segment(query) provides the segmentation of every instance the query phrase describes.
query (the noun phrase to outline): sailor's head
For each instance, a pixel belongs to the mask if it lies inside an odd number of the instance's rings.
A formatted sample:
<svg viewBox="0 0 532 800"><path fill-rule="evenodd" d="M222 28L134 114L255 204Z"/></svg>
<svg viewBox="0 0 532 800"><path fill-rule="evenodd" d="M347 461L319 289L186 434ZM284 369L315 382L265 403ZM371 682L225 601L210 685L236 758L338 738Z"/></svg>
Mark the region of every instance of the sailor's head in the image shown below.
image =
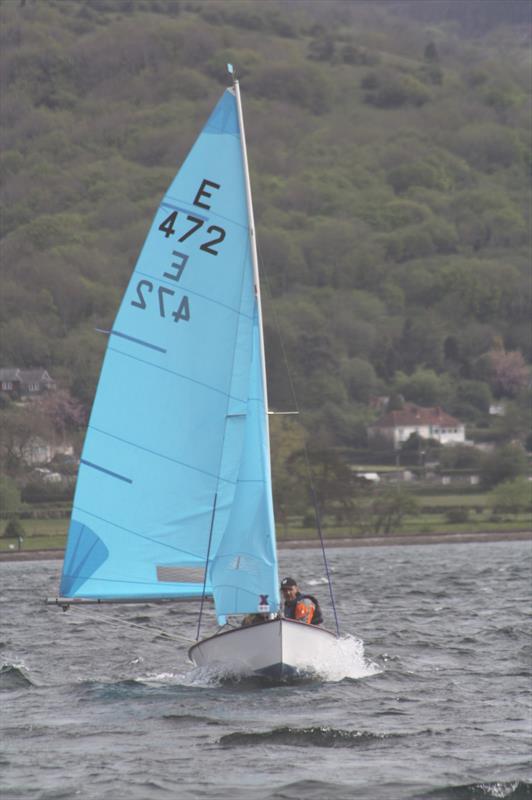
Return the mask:
<svg viewBox="0 0 532 800"><path fill-rule="evenodd" d="M298 591L298 587L297 583L294 578L289 577L285 577L281 582L280 588L284 599L289 601L292 600L296 597Z"/></svg>

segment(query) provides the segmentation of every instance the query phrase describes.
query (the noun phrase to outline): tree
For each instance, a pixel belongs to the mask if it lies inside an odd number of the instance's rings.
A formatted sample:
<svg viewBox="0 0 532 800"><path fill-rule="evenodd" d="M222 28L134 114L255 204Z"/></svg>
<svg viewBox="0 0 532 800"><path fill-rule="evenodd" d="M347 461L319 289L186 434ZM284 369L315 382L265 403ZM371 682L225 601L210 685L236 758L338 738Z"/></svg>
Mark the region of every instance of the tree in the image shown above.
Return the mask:
<svg viewBox="0 0 532 800"><path fill-rule="evenodd" d="M366 90L365 101L380 108L387 109L398 108L405 105L422 106L431 99L431 94L425 85L411 74L402 74L387 68L383 68L365 76L361 84L362 88Z"/></svg>
<svg viewBox="0 0 532 800"><path fill-rule="evenodd" d="M287 63L263 66L257 69L253 79L253 88L259 96L270 99L277 99L300 106L317 114L324 114L330 109L333 92L332 86L324 73L312 65L299 66Z"/></svg>
<svg viewBox="0 0 532 800"><path fill-rule="evenodd" d="M424 60L430 63L435 63L439 62L439 55L438 50L436 44L431 40L426 46L424 50Z"/></svg>
<svg viewBox="0 0 532 800"><path fill-rule="evenodd" d="M68 390L60 389L53 392L48 392L40 397L35 405L42 415L49 420L55 432L62 438L67 434L79 430L85 425L87 418L87 414L86 409L83 404L73 397Z"/></svg>
<svg viewBox="0 0 532 800"><path fill-rule="evenodd" d="M492 350L488 353L491 383L495 395L499 397L504 396L513 397L522 389L527 385L530 377L530 369L526 363L520 351L506 351L502 346Z"/></svg>
<svg viewBox="0 0 532 800"><path fill-rule="evenodd" d="M443 344L445 337L443 326L437 316L426 311L418 310L415 316L408 315L404 321L402 334L397 347L403 368L409 373L418 366L425 364L437 369L443 365ZM415 401L414 397L409 398ZM420 371L424 371L421 367Z"/></svg>
<svg viewBox="0 0 532 800"><path fill-rule="evenodd" d="M401 194L405 193L410 187L415 186L438 189L442 190L451 188L452 181L447 174L442 160L437 160L433 158L427 159L410 161L406 163L398 165L390 170L387 177L388 181L396 193Z"/></svg>
<svg viewBox="0 0 532 800"><path fill-rule="evenodd" d="M315 61L330 61L333 59L335 51L335 45L334 41L331 37L325 36L324 37L312 40L309 44L308 49L308 58Z"/></svg>
<svg viewBox="0 0 532 800"><path fill-rule="evenodd" d="M521 152L519 140L515 132L507 127L493 123L482 122L470 124L463 127L456 136L454 148L458 154L463 156L471 164L482 171L491 172L497 169L509 167L519 160Z"/></svg>
<svg viewBox="0 0 532 800"><path fill-rule="evenodd" d="M356 402L367 404L372 394L374 394L377 386L377 380L375 372L371 364L360 358L352 358L350 359L344 359L340 364L341 375L348 390L350 399Z"/></svg>
<svg viewBox="0 0 532 800"><path fill-rule="evenodd" d="M504 401L504 414L496 417L494 428L499 433L507 440L526 443L528 437L532 437L532 390L527 388L521 391L513 400Z"/></svg>
<svg viewBox="0 0 532 800"><path fill-rule="evenodd" d="M443 447L440 452L439 458L440 464L443 468L452 469L470 469L479 470L483 462L483 453L475 447L457 444L457 445Z"/></svg>
<svg viewBox="0 0 532 800"><path fill-rule="evenodd" d="M294 472L293 463L305 449L305 431L298 416L291 416L275 415L270 418L271 463L273 494L277 518L285 525L288 514L304 510L307 500L304 488L307 482L304 476Z"/></svg>
<svg viewBox="0 0 532 800"><path fill-rule="evenodd" d="M494 514L516 514L526 510L532 503L532 486L528 480L524 477L520 477L513 480L504 481L494 488L490 494L490 501Z"/></svg>
<svg viewBox="0 0 532 800"><path fill-rule="evenodd" d="M400 487L386 487L377 493L371 504L371 521L373 532L388 534L393 530L401 527L403 520L406 515L414 515L418 513L418 504L416 499L406 491Z"/></svg>
<svg viewBox="0 0 532 800"><path fill-rule="evenodd" d="M513 444L507 444L486 455L484 462L481 469L481 477L482 483L485 487L490 488L505 481L513 480L526 474L528 464L525 452L521 447Z"/></svg>
<svg viewBox="0 0 532 800"><path fill-rule="evenodd" d="M2 436L0 440L0 462L7 473L12 476L16 476L27 462L28 452L33 442L39 439L48 441L52 433L50 424L32 404L27 404L23 407L15 407L1 413Z"/></svg>
<svg viewBox="0 0 532 800"><path fill-rule="evenodd" d="M5 527L4 532L4 538L17 538L19 541L19 550L20 548L20 544L25 534L25 531L23 526L19 519L15 517L8 521Z"/></svg>
<svg viewBox="0 0 532 800"><path fill-rule="evenodd" d="M488 413L492 399L491 393L489 388L484 382L472 380L462 380L458 385L456 395L458 401L470 404L483 413Z"/></svg>
<svg viewBox="0 0 532 800"><path fill-rule="evenodd" d="M5 475L0 475L0 509L8 512L17 511L20 505L20 491L14 480Z"/></svg>
<svg viewBox="0 0 532 800"><path fill-rule="evenodd" d="M336 450L328 449L326 450L310 452L309 455L313 484L315 491L315 499L322 517L327 513L334 513L335 508L342 510L344 514L350 515L353 505L354 498L359 490L359 482L350 467Z"/></svg>
<svg viewBox="0 0 532 800"><path fill-rule="evenodd" d="M411 376L399 375L396 384L397 390L407 401L411 401L423 406L427 406L446 405L452 396L453 390L448 375L438 375L433 370L418 368Z"/></svg>

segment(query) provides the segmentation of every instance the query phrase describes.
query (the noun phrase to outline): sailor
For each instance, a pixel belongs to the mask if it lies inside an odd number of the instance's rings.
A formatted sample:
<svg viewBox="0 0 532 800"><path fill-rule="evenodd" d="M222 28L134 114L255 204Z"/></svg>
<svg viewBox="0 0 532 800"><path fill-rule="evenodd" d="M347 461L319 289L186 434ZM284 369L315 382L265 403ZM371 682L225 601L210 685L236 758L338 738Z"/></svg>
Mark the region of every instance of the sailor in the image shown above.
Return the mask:
<svg viewBox="0 0 532 800"><path fill-rule="evenodd" d="M322 623L323 619L318 600L314 596L306 594L302 594L299 590L296 580L290 577L286 577L281 582L281 591L284 601L283 616L288 619L293 619L308 624L318 625Z"/></svg>

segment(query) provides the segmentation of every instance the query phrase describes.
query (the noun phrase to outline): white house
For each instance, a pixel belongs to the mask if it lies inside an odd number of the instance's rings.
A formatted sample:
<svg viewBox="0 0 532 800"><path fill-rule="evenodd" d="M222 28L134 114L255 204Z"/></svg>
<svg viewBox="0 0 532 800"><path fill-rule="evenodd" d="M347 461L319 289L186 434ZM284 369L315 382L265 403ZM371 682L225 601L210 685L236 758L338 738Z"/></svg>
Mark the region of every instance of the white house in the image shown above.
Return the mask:
<svg viewBox="0 0 532 800"><path fill-rule="evenodd" d="M367 429L370 439L380 437L387 439L395 449L399 449L402 443L407 441L413 432L424 439L435 439L443 445L465 443L465 427L463 423L446 413L439 407L425 408L412 403L405 403L402 409L387 412Z"/></svg>
<svg viewBox="0 0 532 800"><path fill-rule="evenodd" d="M56 444L46 441L40 437L36 436L30 439L24 446L22 452L23 461L28 465L32 465L45 464L51 461L56 455L65 455L72 456L74 452L74 447L70 444Z"/></svg>

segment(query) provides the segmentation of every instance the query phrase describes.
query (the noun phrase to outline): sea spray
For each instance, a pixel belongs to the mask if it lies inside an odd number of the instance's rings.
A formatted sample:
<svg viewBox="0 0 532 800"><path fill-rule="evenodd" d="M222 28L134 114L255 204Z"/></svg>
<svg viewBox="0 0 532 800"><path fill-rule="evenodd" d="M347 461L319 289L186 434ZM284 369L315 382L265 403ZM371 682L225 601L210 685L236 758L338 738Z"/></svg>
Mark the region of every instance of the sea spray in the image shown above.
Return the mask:
<svg viewBox="0 0 532 800"><path fill-rule="evenodd" d="M335 641L332 656L323 661L314 661L311 666L313 671L306 681L331 682L338 682L345 679L360 679L379 674L383 671L381 666L367 658L364 653L364 644L362 640L348 634ZM213 663L207 666L201 666L181 671L152 674L137 678L138 681L150 686L167 685L176 685L208 688L230 684L238 684L252 688L271 685L278 682L255 674L235 673L226 665ZM299 675L280 682L284 683L299 682L303 679Z"/></svg>
<svg viewBox="0 0 532 800"><path fill-rule="evenodd" d="M367 658L364 653L364 642L353 635L347 634L337 639L334 648L334 656L326 661L314 663L314 667L326 682L337 682L346 678L359 679L378 674L383 671L379 665Z"/></svg>

